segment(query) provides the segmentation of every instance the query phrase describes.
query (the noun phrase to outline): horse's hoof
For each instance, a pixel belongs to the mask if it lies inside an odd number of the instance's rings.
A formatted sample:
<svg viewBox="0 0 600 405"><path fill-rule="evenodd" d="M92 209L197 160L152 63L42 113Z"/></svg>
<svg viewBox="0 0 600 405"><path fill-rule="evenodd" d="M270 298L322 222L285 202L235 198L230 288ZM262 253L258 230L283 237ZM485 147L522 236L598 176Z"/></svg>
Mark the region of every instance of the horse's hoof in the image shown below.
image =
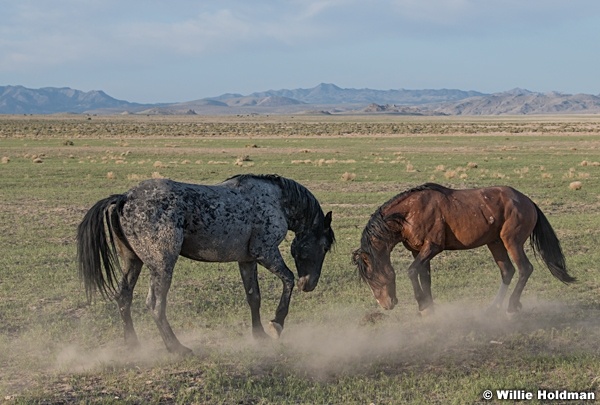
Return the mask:
<svg viewBox="0 0 600 405"><path fill-rule="evenodd" d="M283 328L281 325L276 322L272 321L270 321L267 330L268 335L272 337L274 339L279 339L280 336L282 332Z"/></svg>
<svg viewBox="0 0 600 405"><path fill-rule="evenodd" d="M419 316L424 317L428 317L433 315L434 314L434 310L433 306L429 306L429 307L419 311Z"/></svg>
<svg viewBox="0 0 600 405"><path fill-rule="evenodd" d="M190 349L182 345L180 345L172 348L168 348L169 352L174 353L182 357L193 355L193 351Z"/></svg>
<svg viewBox="0 0 600 405"><path fill-rule="evenodd" d="M253 329L252 335L253 333L253 338L256 340L264 340L269 338L269 336L262 328L254 330Z"/></svg>
<svg viewBox="0 0 600 405"><path fill-rule="evenodd" d="M516 302L518 303L514 305L509 305L508 310L507 308L506 315L508 320L512 320L518 315L522 308L522 304L520 302Z"/></svg>

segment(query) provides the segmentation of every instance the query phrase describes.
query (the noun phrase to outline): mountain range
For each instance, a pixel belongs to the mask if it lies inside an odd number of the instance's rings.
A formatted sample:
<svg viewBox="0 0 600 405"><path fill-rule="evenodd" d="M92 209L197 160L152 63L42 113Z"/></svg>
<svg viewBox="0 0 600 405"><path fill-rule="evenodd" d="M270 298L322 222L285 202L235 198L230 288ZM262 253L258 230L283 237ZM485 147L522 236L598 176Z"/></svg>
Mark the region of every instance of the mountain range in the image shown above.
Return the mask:
<svg viewBox="0 0 600 405"><path fill-rule="evenodd" d="M21 86L0 86L0 114L55 114L59 113L168 115L185 114L219 115L234 114L376 114L421 115L510 115L600 113L600 96L587 94L541 93L520 89L491 94L453 89L398 90L384 90L341 88L333 84L322 83L312 89L270 90L246 95L229 93L218 96L177 103L142 104L119 100L97 90L86 92L69 88L49 88L31 89Z"/></svg>

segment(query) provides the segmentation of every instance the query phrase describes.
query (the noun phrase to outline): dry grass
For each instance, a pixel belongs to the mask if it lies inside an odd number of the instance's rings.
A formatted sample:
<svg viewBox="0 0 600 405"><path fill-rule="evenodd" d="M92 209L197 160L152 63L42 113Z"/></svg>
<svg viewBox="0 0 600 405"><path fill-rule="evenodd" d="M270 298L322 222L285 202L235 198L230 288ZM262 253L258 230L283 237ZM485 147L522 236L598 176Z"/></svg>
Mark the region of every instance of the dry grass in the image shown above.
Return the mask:
<svg viewBox="0 0 600 405"><path fill-rule="evenodd" d="M341 177L342 180L345 181L351 181L355 180L356 176L356 173L344 172Z"/></svg>
<svg viewBox="0 0 600 405"><path fill-rule="evenodd" d="M238 157L234 163L234 165L242 167L250 167L254 166L254 163L249 155L243 155Z"/></svg>
<svg viewBox="0 0 600 405"><path fill-rule="evenodd" d="M457 175L457 171L455 170L446 170L444 173L445 178L447 179L451 179L456 177Z"/></svg>
<svg viewBox="0 0 600 405"><path fill-rule="evenodd" d="M131 173L133 174L128 174L127 177L128 180L137 181L141 181L147 178L147 176L145 176L137 174Z"/></svg>
<svg viewBox="0 0 600 405"><path fill-rule="evenodd" d="M583 185L581 181L574 181L569 184L569 188L572 190L579 190L581 189Z"/></svg>

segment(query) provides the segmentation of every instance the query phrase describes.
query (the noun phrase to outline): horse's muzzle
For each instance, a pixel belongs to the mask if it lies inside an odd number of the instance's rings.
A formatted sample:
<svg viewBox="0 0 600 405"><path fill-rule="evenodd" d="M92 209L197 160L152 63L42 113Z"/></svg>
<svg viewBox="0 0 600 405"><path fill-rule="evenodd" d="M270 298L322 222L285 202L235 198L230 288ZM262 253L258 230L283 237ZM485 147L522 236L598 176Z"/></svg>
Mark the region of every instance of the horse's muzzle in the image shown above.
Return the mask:
<svg viewBox="0 0 600 405"><path fill-rule="evenodd" d="M300 290L304 292L308 292L313 291L316 287L318 282L318 278L314 278L309 275L305 275L307 276L300 277L297 282L297 286Z"/></svg>
<svg viewBox="0 0 600 405"><path fill-rule="evenodd" d="M398 300L395 296L394 298L386 297L386 299L378 300L377 301L383 309L387 310L391 310L395 307L398 302Z"/></svg>

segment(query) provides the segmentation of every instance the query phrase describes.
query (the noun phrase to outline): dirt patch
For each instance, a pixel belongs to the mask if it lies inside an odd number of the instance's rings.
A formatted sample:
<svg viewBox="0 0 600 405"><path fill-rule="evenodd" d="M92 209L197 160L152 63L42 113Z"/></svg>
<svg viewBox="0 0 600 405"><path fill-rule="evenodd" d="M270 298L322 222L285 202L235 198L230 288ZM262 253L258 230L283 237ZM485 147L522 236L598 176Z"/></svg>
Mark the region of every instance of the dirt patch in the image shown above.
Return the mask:
<svg viewBox="0 0 600 405"><path fill-rule="evenodd" d="M586 351L598 352L597 342L600 335L600 308L588 308L530 298L522 301L527 309L510 321L503 312L491 316L478 305L466 302L438 305L433 315L423 318L417 315L398 311L384 312L377 310L361 314L348 309L332 313L326 322L292 324L284 330L281 340L256 341L250 337L250 331L214 330L198 330L181 333L180 339L191 347L199 358L210 354L235 358L241 356L258 356L252 361L256 367L271 368L274 363L281 363L280 353L286 352L286 367L325 378L341 374L368 372L374 364L385 364L399 369L430 366L450 359L454 362L469 364L476 358L483 361L489 357L489 351L498 354L505 349L524 350L535 341L543 346L544 350L568 352ZM54 354L56 360L53 369L57 371L74 372L92 371L109 365L116 366L134 365L140 367L179 361L176 357L168 354L160 341L143 343L140 349L133 352L125 349L119 341L110 346L89 351L75 345L57 348Z"/></svg>

